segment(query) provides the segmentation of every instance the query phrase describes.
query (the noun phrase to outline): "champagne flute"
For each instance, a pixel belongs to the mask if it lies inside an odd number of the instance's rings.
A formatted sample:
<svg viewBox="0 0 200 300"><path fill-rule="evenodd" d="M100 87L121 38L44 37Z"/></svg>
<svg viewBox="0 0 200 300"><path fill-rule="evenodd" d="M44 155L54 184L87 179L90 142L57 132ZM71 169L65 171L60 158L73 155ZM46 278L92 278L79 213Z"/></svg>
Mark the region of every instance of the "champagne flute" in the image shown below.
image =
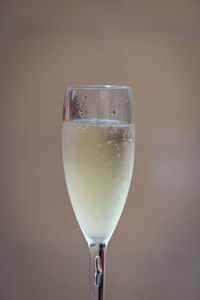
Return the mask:
<svg viewBox="0 0 200 300"><path fill-rule="evenodd" d="M105 292L105 258L107 245L121 215L127 196L131 180L134 160L135 135L133 113L133 99L130 87L122 86L98 85L89 85L87 86L75 86L67 87L64 102L62 130L62 141L63 159L65 178L69 195L75 215L89 246L90 260L90 300L103 300Z"/></svg>

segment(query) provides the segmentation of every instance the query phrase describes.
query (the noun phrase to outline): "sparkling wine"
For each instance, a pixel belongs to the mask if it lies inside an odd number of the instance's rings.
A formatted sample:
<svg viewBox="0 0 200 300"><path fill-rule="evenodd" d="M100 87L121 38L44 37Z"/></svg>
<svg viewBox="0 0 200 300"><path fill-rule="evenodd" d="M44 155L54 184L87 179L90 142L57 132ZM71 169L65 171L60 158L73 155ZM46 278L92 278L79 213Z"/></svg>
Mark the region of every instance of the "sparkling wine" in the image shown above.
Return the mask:
<svg viewBox="0 0 200 300"><path fill-rule="evenodd" d="M69 122L63 122L62 129L62 135L63 157L65 177L70 198L75 214L84 234L89 242L102 243L107 242L112 234L117 224L123 209L129 189L132 173L134 158L134 125L110 120L76 120Z"/></svg>

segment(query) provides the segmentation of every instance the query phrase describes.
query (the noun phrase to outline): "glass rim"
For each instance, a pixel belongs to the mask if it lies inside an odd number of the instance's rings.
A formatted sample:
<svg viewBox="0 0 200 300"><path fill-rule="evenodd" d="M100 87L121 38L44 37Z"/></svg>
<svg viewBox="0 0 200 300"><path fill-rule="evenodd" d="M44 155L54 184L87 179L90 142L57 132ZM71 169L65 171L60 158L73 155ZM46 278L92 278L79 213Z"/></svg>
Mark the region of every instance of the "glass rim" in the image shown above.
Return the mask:
<svg viewBox="0 0 200 300"><path fill-rule="evenodd" d="M66 90L74 90L72 89L79 90L113 90L117 89L115 90L124 89L130 89L132 88L128 86L118 85L70 85L72 86L68 86L67 85Z"/></svg>

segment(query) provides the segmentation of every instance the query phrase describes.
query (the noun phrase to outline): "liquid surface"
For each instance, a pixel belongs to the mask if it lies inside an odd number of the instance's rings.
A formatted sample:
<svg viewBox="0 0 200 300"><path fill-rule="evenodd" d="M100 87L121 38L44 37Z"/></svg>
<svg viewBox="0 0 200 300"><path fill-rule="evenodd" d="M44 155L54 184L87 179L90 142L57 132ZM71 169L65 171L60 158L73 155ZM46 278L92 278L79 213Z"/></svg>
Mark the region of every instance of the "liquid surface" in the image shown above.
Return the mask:
<svg viewBox="0 0 200 300"><path fill-rule="evenodd" d="M94 242L104 243L108 241L117 224L123 209L127 196L132 174L134 155L134 124L121 124L118 122L112 122L105 120L101 120L97 122L91 120L86 122L71 121L73 122L63 122L62 133L63 157L65 177L69 194L75 214L84 234L89 243Z"/></svg>

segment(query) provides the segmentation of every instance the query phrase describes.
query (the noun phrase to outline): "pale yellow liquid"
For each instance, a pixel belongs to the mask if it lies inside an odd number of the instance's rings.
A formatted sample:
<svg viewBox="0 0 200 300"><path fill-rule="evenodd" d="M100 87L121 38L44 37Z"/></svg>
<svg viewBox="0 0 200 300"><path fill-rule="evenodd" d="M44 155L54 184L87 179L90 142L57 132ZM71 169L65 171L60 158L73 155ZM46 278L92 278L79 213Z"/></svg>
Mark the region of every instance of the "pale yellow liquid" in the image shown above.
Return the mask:
<svg viewBox="0 0 200 300"><path fill-rule="evenodd" d="M131 179L134 159L134 124L129 124L111 123L105 120L95 123L94 120L88 123L75 121L67 123L63 122L62 135L64 169L66 182L69 194L75 214L88 242L107 242L114 230L117 224L123 209L127 196Z"/></svg>

